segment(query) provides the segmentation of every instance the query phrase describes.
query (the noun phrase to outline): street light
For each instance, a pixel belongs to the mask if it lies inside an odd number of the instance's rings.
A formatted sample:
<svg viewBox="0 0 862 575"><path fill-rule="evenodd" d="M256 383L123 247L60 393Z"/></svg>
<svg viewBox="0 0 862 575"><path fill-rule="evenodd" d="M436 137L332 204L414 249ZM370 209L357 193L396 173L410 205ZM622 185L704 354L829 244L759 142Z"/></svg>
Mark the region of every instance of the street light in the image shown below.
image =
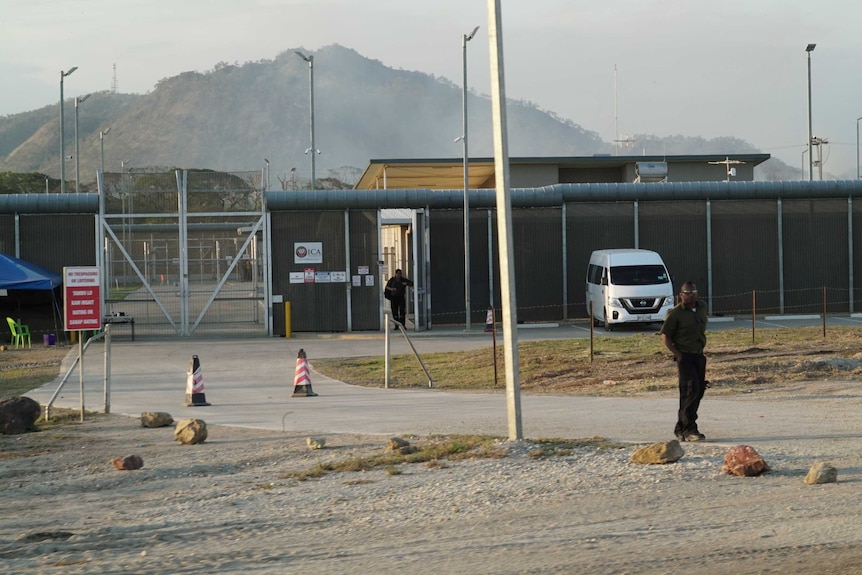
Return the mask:
<svg viewBox="0 0 862 575"><path fill-rule="evenodd" d="M809 156L809 181L813 181L813 156L811 148L813 139L812 130L812 101L811 78L811 53L815 48L817 44L811 43L806 46L807 60L808 94L808 147L807 145Z"/></svg>
<svg viewBox="0 0 862 575"><path fill-rule="evenodd" d="M110 132L111 128L112 127L108 127L108 128L104 130L100 130L99 134L100 140L100 172L104 175L104 136Z"/></svg>
<svg viewBox="0 0 862 575"><path fill-rule="evenodd" d="M79 173L80 169L79 150L78 123L78 112L79 104L84 102L90 95L90 93L80 98L76 97L74 101L75 115L75 154L76 170L75 174L76 178L76 193L79 193L80 189Z"/></svg>
<svg viewBox="0 0 862 575"><path fill-rule="evenodd" d="M294 51L298 56L308 63L309 73L310 112L310 148L305 151L308 155L310 151L311 161L311 181L310 188L313 192L315 188L315 157L318 152L315 146L314 113L314 94L313 65L314 59L313 55L306 55L299 51Z"/></svg>
<svg viewBox="0 0 862 575"><path fill-rule="evenodd" d="M462 56L463 86L462 95L463 131L461 138L463 150L463 200L464 234L465 276L465 304L466 312L465 330L469 331L471 327L470 275L469 214L469 202L468 191L469 187L468 166L469 162L468 149L468 134L467 69L467 42L473 39L479 28L477 25L470 33L462 35Z"/></svg>
<svg viewBox="0 0 862 575"><path fill-rule="evenodd" d="M77 70L77 66L75 66L66 71L60 71L60 122L61 126L60 133L61 155L61 188L60 192L65 194L65 152L64 129L64 78L70 75Z"/></svg>

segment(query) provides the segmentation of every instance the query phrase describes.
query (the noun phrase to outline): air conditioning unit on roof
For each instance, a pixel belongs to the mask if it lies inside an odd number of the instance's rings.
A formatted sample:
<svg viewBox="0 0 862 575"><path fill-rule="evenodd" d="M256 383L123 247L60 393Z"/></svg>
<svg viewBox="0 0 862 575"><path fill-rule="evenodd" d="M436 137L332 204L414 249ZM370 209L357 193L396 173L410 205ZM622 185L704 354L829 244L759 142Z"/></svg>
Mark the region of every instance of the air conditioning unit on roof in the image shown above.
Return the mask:
<svg viewBox="0 0 862 575"><path fill-rule="evenodd" d="M659 182L663 182L667 180L667 162L636 162L636 176L635 183Z"/></svg>

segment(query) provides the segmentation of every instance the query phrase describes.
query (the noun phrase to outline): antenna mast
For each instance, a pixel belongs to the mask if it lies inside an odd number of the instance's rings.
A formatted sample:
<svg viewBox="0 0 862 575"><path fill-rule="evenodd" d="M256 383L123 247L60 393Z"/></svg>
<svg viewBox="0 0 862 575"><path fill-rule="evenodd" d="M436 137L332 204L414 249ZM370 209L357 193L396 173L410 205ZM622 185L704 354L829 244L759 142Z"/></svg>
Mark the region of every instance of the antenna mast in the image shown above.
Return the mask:
<svg viewBox="0 0 862 575"><path fill-rule="evenodd" d="M111 91L113 94L117 94L118 92L117 67L115 62L113 65L113 75L111 87Z"/></svg>
<svg viewBox="0 0 862 575"><path fill-rule="evenodd" d="M615 155L619 155L619 146L620 136L618 126L618 111L617 88L617 66L618 65L614 64L614 110L615 132L615 138L614 142L615 150Z"/></svg>

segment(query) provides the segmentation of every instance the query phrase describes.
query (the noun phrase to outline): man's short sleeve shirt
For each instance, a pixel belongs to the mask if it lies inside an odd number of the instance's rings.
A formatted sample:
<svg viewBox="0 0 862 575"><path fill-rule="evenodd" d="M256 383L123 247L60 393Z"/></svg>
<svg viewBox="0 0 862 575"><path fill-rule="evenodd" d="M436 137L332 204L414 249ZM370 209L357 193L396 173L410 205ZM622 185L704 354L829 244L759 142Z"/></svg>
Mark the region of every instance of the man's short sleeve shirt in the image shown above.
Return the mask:
<svg viewBox="0 0 862 575"><path fill-rule="evenodd" d="M698 302L695 308L686 308L681 302L669 311L660 332L668 336L682 353L701 353L706 345L706 327L708 319L706 307L702 302Z"/></svg>

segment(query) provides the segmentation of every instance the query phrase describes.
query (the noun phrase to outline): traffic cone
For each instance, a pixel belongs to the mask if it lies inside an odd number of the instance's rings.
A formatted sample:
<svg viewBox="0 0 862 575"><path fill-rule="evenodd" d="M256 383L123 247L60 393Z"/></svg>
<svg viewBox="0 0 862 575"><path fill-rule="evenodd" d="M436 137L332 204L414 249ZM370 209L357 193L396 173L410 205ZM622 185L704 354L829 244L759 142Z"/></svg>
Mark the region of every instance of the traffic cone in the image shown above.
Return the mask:
<svg viewBox="0 0 862 575"><path fill-rule="evenodd" d="M302 348L298 353L295 371L294 390L293 396L304 395L308 397L319 395L313 391L310 376L310 372L307 361L306 354Z"/></svg>
<svg viewBox="0 0 862 575"><path fill-rule="evenodd" d="M206 401L202 372L199 359L197 355L193 355L190 364L187 374L186 401L185 407L198 406L210 406L211 404Z"/></svg>
<svg viewBox="0 0 862 575"><path fill-rule="evenodd" d="M492 308L489 308L486 315L485 332L490 332L494 331L494 312Z"/></svg>

